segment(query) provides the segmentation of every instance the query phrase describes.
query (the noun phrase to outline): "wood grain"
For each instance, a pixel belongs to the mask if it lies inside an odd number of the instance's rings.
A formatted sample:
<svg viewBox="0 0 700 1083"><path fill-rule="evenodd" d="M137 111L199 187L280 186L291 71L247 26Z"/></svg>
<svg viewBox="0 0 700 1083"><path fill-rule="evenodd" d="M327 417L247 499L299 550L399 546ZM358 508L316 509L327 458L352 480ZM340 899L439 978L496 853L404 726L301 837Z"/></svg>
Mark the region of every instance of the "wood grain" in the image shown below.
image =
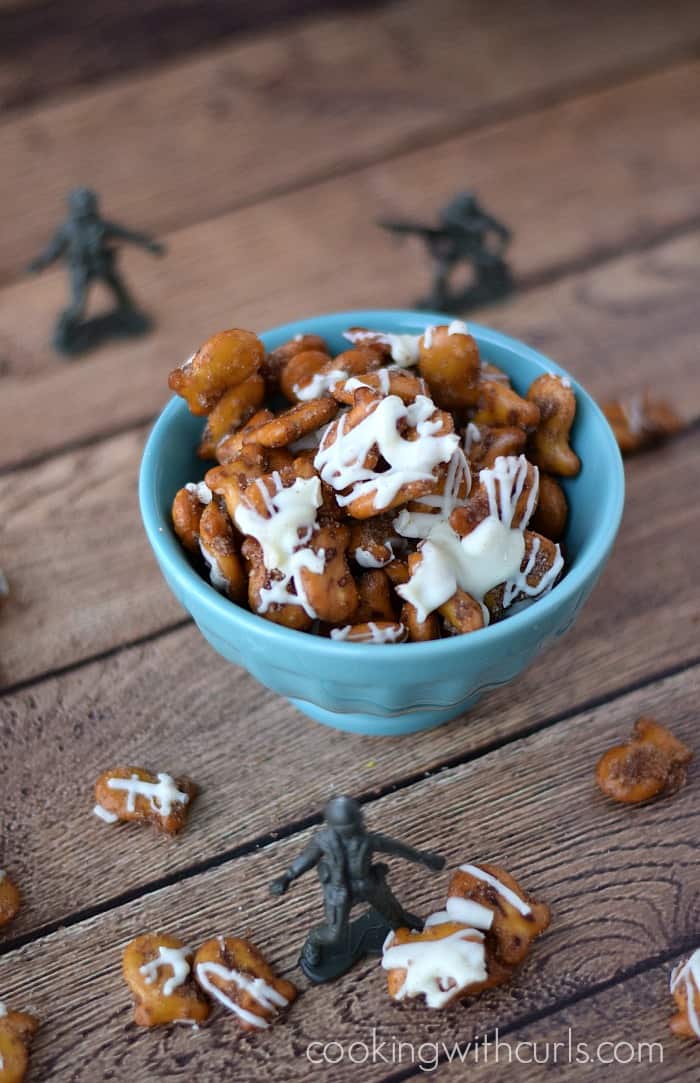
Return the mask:
<svg viewBox="0 0 700 1083"><path fill-rule="evenodd" d="M142 0L138 5L116 4L111 0L93 0L89 6L72 0L0 0L0 59L4 76L0 84L0 108L5 110L30 105L81 86L99 84L118 75L145 70L210 45L216 46L231 35L268 29L279 21L334 8L358 10L367 6L367 0L258 0L253 5L245 0L209 0L206 4L193 0Z"/></svg>
<svg viewBox="0 0 700 1083"><path fill-rule="evenodd" d="M697 178L700 159L693 118L700 110L700 64L689 65L471 134L175 232L165 261L130 251L123 262L135 290L159 322L155 334L145 339L111 344L88 358L65 365L49 348L53 320L65 303L65 276L58 270L0 291L0 388L6 422L0 465L10 464L141 421L157 411L165 399L164 375L216 328L234 325L264 328L307 314L351 307L407 305L426 287L428 263L417 243L398 246L374 224L378 214L431 216L451 193L469 183L482 192L492 210L514 226L513 264L523 283L648 242L700 216ZM672 293L693 312L697 287L697 259L692 238L669 252L669 282L659 283L652 263L652 282L625 285L643 295L626 299L643 307L649 288ZM594 296L616 291L617 265L586 280ZM37 217L23 211L21 201L7 229L23 228ZM168 204L166 195L145 197L144 210ZM655 327L668 331L661 312L655 311ZM11 204L20 185L16 177L6 199ZM125 218L146 225L143 215L129 212ZM513 310L521 314L530 304L525 297ZM169 162L169 176L179 178L178 164ZM46 410L46 403L60 403L60 410ZM307 157L297 147L294 161Z"/></svg>
<svg viewBox="0 0 700 1083"><path fill-rule="evenodd" d="M178 619L181 613L157 574L144 536L137 507L135 484L144 432L136 430L0 478L0 505L16 509L0 528L4 567L14 586L7 617L0 625L0 684L8 686L154 632ZM700 234L533 291L493 313L485 313L486 320L538 345L575 373L597 396L634 391L647 383L658 387L660 356L664 358L663 392L676 399L689 418L700 414L700 393L695 356L698 321L697 298ZM666 523L647 511L660 500L668 516L678 517L680 532L670 544L677 553L697 527L695 506L681 503L676 487L665 484L669 470L690 480L697 468L696 436L689 439L657 460L650 456L634 469L633 486L640 486L640 505L629 496L630 547L650 533L665 565ZM639 570L635 593L644 609L649 608L640 584L658 600L644 550L631 548L628 556ZM687 574L682 560L670 569L670 579L681 589ZM77 390L74 398L55 413L64 419L69 408L79 415L83 403ZM46 399L36 404L38 427L47 416ZM628 595L622 594L617 612L631 614ZM105 557L104 538L110 534L109 555ZM31 419L24 416L22 423L32 429Z"/></svg>
<svg viewBox="0 0 700 1083"><path fill-rule="evenodd" d="M465 1079L466 1066L478 1065L478 1078L486 1083L507 1077L515 1083L540 1083L544 1075L556 1075L557 1080L597 1081L610 1072L618 1083L639 1080L641 1074L647 1074L657 1083L691 1083L697 1076L697 1047L694 1042L673 1037L667 1023L674 1006L668 991L671 970L676 963L684 960L686 956L679 956L553 1013L534 1023L509 1029L506 1036L501 1029L478 1053L468 1053L463 1065L456 1056L440 1069L440 1080ZM428 1047L424 1052L425 1061L432 1063L433 1051ZM504 1044L497 1048L496 1038Z"/></svg>
<svg viewBox="0 0 700 1083"><path fill-rule="evenodd" d="M296 1081L308 1042L367 1040L376 1026L379 1040L462 1040L550 1009L661 954L684 950L697 930L699 911L697 769L692 768L687 786L673 798L640 808L619 808L596 793L591 776L595 759L642 711L659 714L686 741L696 740L697 670L620 699L478 760L458 766L368 804L368 823L416 845L443 851L451 866L466 859L501 862L536 895L552 905L554 922L511 987L478 998L466 1009L434 1016L415 1003L394 1007L387 1001L382 974L375 961L362 964L341 981L305 992L287 1022L259 1038L243 1038L231 1020L218 1018L199 1033L177 1028L157 1034L139 1033L129 1022L128 996L119 976L119 949L133 936L150 928L170 930L194 944L215 933L248 933L286 973L293 965L306 929L318 914L318 888L312 876L298 883L286 899L271 903L265 884L282 870L306 840L306 831L11 951L0 960L0 986L8 1003L32 1007L45 1022L36 1045L35 1062L39 1077L82 1083L117 1073L136 1079L167 1076L185 1068L191 1079L201 1072L213 1080L235 1057L237 1079L256 1079L274 1069L275 1079ZM64 866L64 878L81 877L86 864L91 865L93 886L130 852L132 871L149 858L140 850L135 860L131 836L121 832L106 836L101 826L86 819L81 847ZM421 912L440 905L448 876L433 877L402 865L391 872L394 889ZM333 1082L355 1078L356 1065L337 1065L333 1070ZM362 1080L382 1079L386 1066L368 1066ZM43 869L26 887L31 892L43 880ZM326 793L338 782L332 770L326 777ZM227 766L232 784L239 766ZM318 773L311 764L306 779Z"/></svg>
<svg viewBox="0 0 700 1083"><path fill-rule="evenodd" d="M367 794L434 769L446 761L472 755L534 726L698 658L700 591L686 564L700 526L697 504L681 501L669 478L684 476L690 492L700 484L697 435L630 464L626 513L618 543L599 587L570 633L513 684L488 696L465 719L407 741L355 737L318 728L243 672L215 655L193 626L0 699L0 729L5 756L0 765L0 820L4 819L5 863L33 885L29 903L12 929L20 933L34 929L85 905L104 901L126 889L170 875L177 869L251 844L269 830L313 816L331 784ZM147 833L118 833L127 845L106 872L98 872L86 855L69 878L64 865L81 848L94 778L111 764L138 761L152 768L190 775L205 788L192 827L174 847L153 845ZM41 617L24 618L20 607L3 619L4 652L31 641L33 658L17 657L16 664L44 665L64 638L73 658L80 636L85 653L100 645L93 593L107 596L128 628L150 629L171 602L150 559L140 565L136 549L118 552L118 533L110 541L111 564L129 568L129 581L106 591L84 556L63 611L48 596ZM37 778L52 778L50 792L28 803ZM32 871L40 862L45 873L37 884ZM104 825L90 825L96 838L104 837ZM134 846L144 859L133 865ZM56 804L66 811L57 821ZM94 519L105 522L104 508Z"/></svg>

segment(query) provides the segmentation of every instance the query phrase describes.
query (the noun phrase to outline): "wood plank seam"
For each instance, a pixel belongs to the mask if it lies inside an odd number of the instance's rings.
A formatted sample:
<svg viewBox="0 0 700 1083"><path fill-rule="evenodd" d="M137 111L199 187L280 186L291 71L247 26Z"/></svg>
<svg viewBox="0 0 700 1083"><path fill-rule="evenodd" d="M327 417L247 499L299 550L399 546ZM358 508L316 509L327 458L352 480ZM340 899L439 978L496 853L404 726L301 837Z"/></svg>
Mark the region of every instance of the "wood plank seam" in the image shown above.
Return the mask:
<svg viewBox="0 0 700 1083"><path fill-rule="evenodd" d="M529 1013L505 1025L486 1032L474 1045L485 1040L494 1041L497 1035L500 1040L531 1025L543 1021L552 1015L589 1000L621 985L657 967L675 960L690 953L698 947L698 940L695 936L685 938L667 949L643 960L639 960L613 977L603 980L562 999L547 1007ZM425 1072L418 1066L413 1066L383 1077L382 1083L401 1083L405 1080L418 1077L424 1078ZM438 1062L442 1064L446 1063L446 1056L438 1057Z"/></svg>
<svg viewBox="0 0 700 1083"><path fill-rule="evenodd" d="M649 251L684 237L700 232L700 215L691 215L682 222L654 230L650 230L646 235L630 239L624 244L595 251L581 257L553 265L545 271L525 272L517 281L517 296L521 297L542 288L546 288L592 270L605 267L624 258ZM39 467L57 457L97 446L104 442L127 434L139 428L152 425L159 416L156 412L110 428L106 428L100 433L57 445L48 452L22 458L0 466L0 478L31 468ZM686 427L685 433L694 431L698 419L692 419Z"/></svg>
<svg viewBox="0 0 700 1083"><path fill-rule="evenodd" d="M292 837L321 822L320 814L296 819L244 843L145 884L135 889L121 893L92 907L86 907L38 927L32 931L4 941L0 945L0 958L63 928L69 928L160 890L185 881ZM700 656L690 661L666 668L654 674L627 684L606 695L594 697L520 730L458 756L450 757L429 769L413 775L407 775L386 785L353 794L362 805L410 788L425 779L462 766L553 728L580 714L595 710L657 683L682 674L700 666Z"/></svg>
<svg viewBox="0 0 700 1083"><path fill-rule="evenodd" d="M164 636L177 632L192 622L190 617L183 617L141 637L136 638L120 644L86 658L46 671L37 677L31 677L0 689L0 700L8 696L22 692L30 688L38 682L40 683L50 679L67 675L81 669L84 665L107 660L130 648L144 646Z"/></svg>

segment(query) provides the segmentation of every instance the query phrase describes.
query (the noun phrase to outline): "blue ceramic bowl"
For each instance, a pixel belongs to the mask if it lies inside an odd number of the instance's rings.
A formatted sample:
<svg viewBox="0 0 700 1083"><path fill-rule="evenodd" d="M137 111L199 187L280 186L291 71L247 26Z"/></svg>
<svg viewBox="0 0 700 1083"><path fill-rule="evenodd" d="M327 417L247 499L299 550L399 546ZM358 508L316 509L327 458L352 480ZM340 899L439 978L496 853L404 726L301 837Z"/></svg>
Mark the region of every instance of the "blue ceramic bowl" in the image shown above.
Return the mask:
<svg viewBox="0 0 700 1083"><path fill-rule="evenodd" d="M140 504L145 529L165 579L210 644L228 660L247 669L258 681L284 696L309 717L339 729L370 735L405 735L432 727L464 713L485 692L509 682L571 626L607 562L621 519L625 480L619 450L603 414L587 393L573 380L578 406L571 442L583 462L579 477L563 482L571 509L565 540L567 566L563 579L546 597L520 612L478 632L431 642L376 646L339 642L284 628L243 609L219 594L193 569L173 532L170 517L171 502L179 487L202 478L206 467L195 455L204 420L191 416L183 400L174 397L158 418L145 447L140 474ZM306 319L271 330L261 336L268 350L276 347L301 331L322 335L336 353L347 347L341 331L355 325L395 332L420 333L427 325L448 322L451 317L435 313L372 310L347 312ZM520 342L469 322L483 357L505 370L520 393L542 372L565 372L553 362Z"/></svg>

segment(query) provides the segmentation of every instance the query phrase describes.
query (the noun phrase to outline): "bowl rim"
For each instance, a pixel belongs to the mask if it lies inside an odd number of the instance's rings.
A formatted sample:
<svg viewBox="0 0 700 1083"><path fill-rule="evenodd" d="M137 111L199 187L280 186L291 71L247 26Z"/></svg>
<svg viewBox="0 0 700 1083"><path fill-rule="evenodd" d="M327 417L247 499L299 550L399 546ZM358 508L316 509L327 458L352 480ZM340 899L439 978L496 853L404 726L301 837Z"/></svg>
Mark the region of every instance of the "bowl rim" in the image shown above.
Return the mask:
<svg viewBox="0 0 700 1083"><path fill-rule="evenodd" d="M335 640L284 627L247 610L220 594L191 565L171 529L169 519L162 518L156 499L156 480L162 445L175 418L182 412L189 413L184 400L174 395L157 417L144 447L139 474L139 501L145 532L158 560L167 563L168 575L175 579L185 595L195 595L198 608L207 610L214 619L265 638L270 646L277 644L282 650L298 646L334 660L394 662L416 656L441 658L503 643L509 637L546 618L554 610L574 598L605 561L615 539L622 517L625 487L622 458L615 437L600 407L575 377L543 353L506 334L469 319L468 327L481 347L500 346L517 353L546 371L562 375L571 381L579 401L584 401L599 425L610 464L610 476L604 492L604 506L597 538L554 588L535 604L480 630L478 635L456 635L433 641L375 645ZM415 329L460 318L445 313L406 309L365 309L334 312L289 322L259 333L263 342L270 337L284 341L298 333L337 333L338 321L350 326L376 326L383 321L391 326L405 326L405 333L417 333Z"/></svg>

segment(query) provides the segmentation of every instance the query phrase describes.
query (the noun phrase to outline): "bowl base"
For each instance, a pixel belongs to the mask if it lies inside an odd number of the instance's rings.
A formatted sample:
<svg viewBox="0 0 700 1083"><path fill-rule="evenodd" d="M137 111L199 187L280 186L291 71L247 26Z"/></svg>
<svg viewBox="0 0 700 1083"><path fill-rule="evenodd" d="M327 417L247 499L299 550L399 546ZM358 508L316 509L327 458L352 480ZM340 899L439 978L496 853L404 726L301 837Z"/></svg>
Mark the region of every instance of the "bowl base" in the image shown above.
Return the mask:
<svg viewBox="0 0 700 1083"><path fill-rule="evenodd" d="M478 694L461 703L458 708L451 706L442 710L434 708L411 711L394 716L356 713L348 714L330 711L303 700L290 698L289 702L298 710L313 720L340 731L348 732L366 736L402 736L432 729L453 719L475 704L480 698Z"/></svg>

